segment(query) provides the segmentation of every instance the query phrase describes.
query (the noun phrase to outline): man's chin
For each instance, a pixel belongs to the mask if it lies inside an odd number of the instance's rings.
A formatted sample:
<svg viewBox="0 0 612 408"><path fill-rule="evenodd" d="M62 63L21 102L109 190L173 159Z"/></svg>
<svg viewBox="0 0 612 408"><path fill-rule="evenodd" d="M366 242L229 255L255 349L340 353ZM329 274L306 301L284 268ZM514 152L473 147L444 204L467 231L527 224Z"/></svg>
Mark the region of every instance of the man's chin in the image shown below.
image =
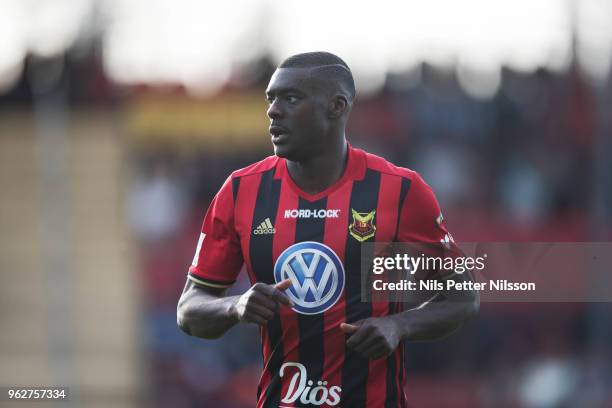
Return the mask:
<svg viewBox="0 0 612 408"><path fill-rule="evenodd" d="M292 153L291 155L292 151L289 146L285 145L273 145L274 153L278 157L287 159L291 159Z"/></svg>

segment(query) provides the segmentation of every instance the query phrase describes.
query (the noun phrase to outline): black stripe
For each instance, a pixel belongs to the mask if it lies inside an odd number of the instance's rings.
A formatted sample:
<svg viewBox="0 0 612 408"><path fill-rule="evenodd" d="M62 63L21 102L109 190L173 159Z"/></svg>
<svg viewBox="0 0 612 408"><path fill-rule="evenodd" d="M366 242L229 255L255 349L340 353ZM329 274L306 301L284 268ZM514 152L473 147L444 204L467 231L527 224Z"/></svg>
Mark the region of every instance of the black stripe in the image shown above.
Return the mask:
<svg viewBox="0 0 612 408"><path fill-rule="evenodd" d="M234 206L236 202L239 189L240 183L241 178L237 177L236 177L232 179L232 188L233 198Z"/></svg>
<svg viewBox="0 0 612 408"><path fill-rule="evenodd" d="M360 274L361 252L360 243L347 231L347 236L345 256L346 280L346 321L350 323L372 316L372 303L361 303L361 278ZM368 375L369 360L350 349L346 348L342 376L342 407L358 408L366 406L366 387ZM368 213L377 209L380 180L380 173L368 169L363 180L354 182L351 194L349 210L349 227L352 222L352 209L360 213Z"/></svg>
<svg viewBox="0 0 612 408"><path fill-rule="evenodd" d="M262 388L261 383L259 383L257 388L256 399L256 404L259 400L262 392ZM260 345L260 354L263 362L265 362L265 357L264 353L263 342L261 342ZM263 337L261 336L263 328L260 327L260 337L263 341Z"/></svg>
<svg viewBox="0 0 612 408"><path fill-rule="evenodd" d="M387 370L386 377L387 393L385 401L385 408L396 408L397 404L398 392L402 393L397 386L397 367L396 354L402 351L396 351L387 358ZM401 213L403 205L411 184L409 179L402 177L401 182L399 199L398 204L396 228L393 241L397 240L397 236L399 232ZM389 316L399 312L401 304L396 301L391 301L389 304ZM400 364L400 371L404 365ZM403 347L400 343L400 348ZM399 375L401 376L401 371Z"/></svg>
<svg viewBox="0 0 612 408"><path fill-rule="evenodd" d="M268 217L275 225L280 193L280 180L274 180L274 167L262 174L257 196L248 199L255 199L256 203L250 228L251 237L249 250L251 263L256 281L270 284L274 284L273 269L273 234L252 235L252 230ZM269 371L272 381L265 390L264 407L273 406L277 407L280 400L280 379L278 375L283 359L282 333L280 319L278 315L269 321L265 328L269 337L271 354L270 356Z"/></svg>
<svg viewBox="0 0 612 408"><path fill-rule="evenodd" d="M248 198L256 201L250 228L251 237L250 242L250 255L251 263L257 282L262 282L268 284L275 284L273 274L273 234L253 234L253 230L267 218L269 218L274 226L276 219L275 219L279 203L280 191L280 180L273 179L274 171L274 167L262 174L257 197Z"/></svg>
<svg viewBox="0 0 612 408"><path fill-rule="evenodd" d="M397 369L396 358L398 351L396 350L387 357L386 387L385 408L398 408L397 405L398 390L397 387ZM390 301L389 305L389 309L390 313L395 310L394 303Z"/></svg>
<svg viewBox="0 0 612 408"><path fill-rule="evenodd" d="M401 184L399 201L398 202L398 210L397 223L393 241L396 241L398 236L402 210L404 203L406 197L411 185L411 181L409 179L402 177Z"/></svg>
<svg viewBox="0 0 612 408"><path fill-rule="evenodd" d="M322 378L324 366L324 314L320 313L312 315L297 314L298 318L299 340L299 357L300 361L306 368L308 374L308 378L316 381ZM325 225L325 218L298 218L296 225L296 233L295 242L314 241L322 243L324 235ZM300 197L299 202L299 209L309 209L313 211L319 210L327 208L327 197L315 202L310 202ZM298 400L295 404L299 407L313 407L309 404L305 405Z"/></svg>
<svg viewBox="0 0 612 408"><path fill-rule="evenodd" d="M387 359L387 370L386 377L387 393L385 401L385 408L398 408L397 404L398 392L400 396L400 404L404 404L402 391L397 389L398 379L400 386L403 386L402 369L403 371L403 341L398 347ZM403 304L400 302L389 302L389 314L401 313ZM399 372L397 361L396 362L397 353L400 353L400 357Z"/></svg>

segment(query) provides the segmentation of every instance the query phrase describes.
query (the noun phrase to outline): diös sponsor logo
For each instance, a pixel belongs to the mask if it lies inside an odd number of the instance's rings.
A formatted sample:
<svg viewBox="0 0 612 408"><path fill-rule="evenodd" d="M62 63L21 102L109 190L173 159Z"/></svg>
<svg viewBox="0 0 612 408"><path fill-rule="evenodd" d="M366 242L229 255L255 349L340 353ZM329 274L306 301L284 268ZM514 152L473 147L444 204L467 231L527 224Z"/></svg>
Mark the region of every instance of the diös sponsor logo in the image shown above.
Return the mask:
<svg viewBox="0 0 612 408"><path fill-rule="evenodd" d="M299 402L303 404L311 404L317 406L325 404L328 406L336 406L340 401L341 387L335 386L327 387L328 382L320 380L316 382L307 378L307 371L304 365L294 362L286 362L281 366L279 374L282 379L290 367L295 367L296 371L291 378L289 386L286 394L281 401L288 404L296 402L299 398Z"/></svg>

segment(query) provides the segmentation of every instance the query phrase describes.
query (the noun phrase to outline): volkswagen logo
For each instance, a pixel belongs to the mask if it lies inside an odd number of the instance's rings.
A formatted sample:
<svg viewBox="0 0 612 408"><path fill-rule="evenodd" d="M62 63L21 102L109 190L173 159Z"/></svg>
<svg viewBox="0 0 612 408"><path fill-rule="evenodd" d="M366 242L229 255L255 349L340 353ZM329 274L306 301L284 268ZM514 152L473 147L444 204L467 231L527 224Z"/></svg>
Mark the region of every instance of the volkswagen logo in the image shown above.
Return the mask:
<svg viewBox="0 0 612 408"><path fill-rule="evenodd" d="M294 303L293 310L299 313L310 315L324 312L335 304L342 294L344 288L345 274L343 265L336 253L326 245L316 242L308 241L295 244L287 248L277 259L274 269L274 278L277 283L289 278L293 284L285 292Z"/></svg>

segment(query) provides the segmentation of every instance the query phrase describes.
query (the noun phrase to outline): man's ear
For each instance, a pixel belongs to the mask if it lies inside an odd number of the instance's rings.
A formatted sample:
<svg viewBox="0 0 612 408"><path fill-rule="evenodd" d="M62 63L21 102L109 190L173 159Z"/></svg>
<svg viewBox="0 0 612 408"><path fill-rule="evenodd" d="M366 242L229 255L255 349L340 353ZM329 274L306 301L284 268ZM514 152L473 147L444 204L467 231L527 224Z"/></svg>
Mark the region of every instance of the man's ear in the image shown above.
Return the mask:
<svg viewBox="0 0 612 408"><path fill-rule="evenodd" d="M348 100L344 95L338 94L333 97L334 98L330 101L328 114L329 118L334 119L339 118L345 114L350 108Z"/></svg>

